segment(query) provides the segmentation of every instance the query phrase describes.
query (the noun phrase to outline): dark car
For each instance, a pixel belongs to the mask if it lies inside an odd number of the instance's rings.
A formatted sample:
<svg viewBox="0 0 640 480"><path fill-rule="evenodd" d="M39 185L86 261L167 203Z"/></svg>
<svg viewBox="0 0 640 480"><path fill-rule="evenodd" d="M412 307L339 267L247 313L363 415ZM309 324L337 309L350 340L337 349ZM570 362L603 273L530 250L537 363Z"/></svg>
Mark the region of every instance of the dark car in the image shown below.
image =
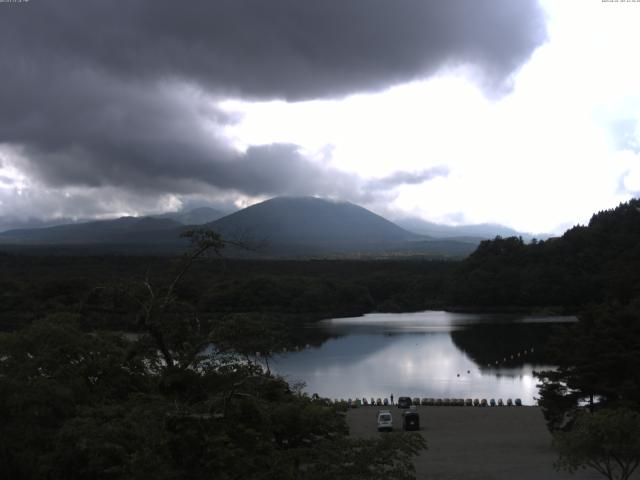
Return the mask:
<svg viewBox="0 0 640 480"><path fill-rule="evenodd" d="M398 408L407 409L412 405L412 401L410 397L399 397L397 403Z"/></svg>
<svg viewBox="0 0 640 480"><path fill-rule="evenodd" d="M416 430L420 430L420 423L419 414L414 411L407 411L403 413L403 419L402 421L404 431Z"/></svg>

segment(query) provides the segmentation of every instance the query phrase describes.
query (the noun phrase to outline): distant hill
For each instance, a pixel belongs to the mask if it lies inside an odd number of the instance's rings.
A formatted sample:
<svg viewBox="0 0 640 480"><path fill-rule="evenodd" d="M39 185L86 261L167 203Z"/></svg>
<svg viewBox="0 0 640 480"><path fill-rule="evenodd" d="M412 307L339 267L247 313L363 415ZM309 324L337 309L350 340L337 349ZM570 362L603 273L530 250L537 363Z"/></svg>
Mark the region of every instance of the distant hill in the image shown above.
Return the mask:
<svg viewBox="0 0 640 480"><path fill-rule="evenodd" d="M436 238L448 238L459 237L478 242L482 240L495 238L496 236L507 237L515 236L521 237L526 241L532 240L533 236L528 233L519 232L511 228L498 224L492 224L488 223L456 226L452 226L430 222L416 217L405 217L394 221L401 227L416 233ZM545 238L548 236L543 234L540 238Z"/></svg>
<svg viewBox="0 0 640 480"><path fill-rule="evenodd" d="M32 220L28 222L29 228L17 228L5 231L0 233L0 243L6 244L45 245L67 245L112 244L129 245L160 244L182 248L186 243L178 238L186 225L202 225L216 220L224 216L224 212L208 207L201 207L189 211L173 212L155 216L133 217L123 217L111 220L89 221L75 222L63 219L59 220L52 226L46 222Z"/></svg>
<svg viewBox="0 0 640 480"><path fill-rule="evenodd" d="M340 202L312 197L278 197L252 206L207 225L229 238L247 238L267 244L262 250L266 255L285 256L369 256L402 256L421 255L455 257L467 256L478 244L465 241L435 240L404 229L384 218L360 206L347 202Z"/></svg>
<svg viewBox="0 0 640 480"><path fill-rule="evenodd" d="M172 212L157 216L154 217L159 218L167 218L185 225L201 225L215 221L227 215L227 213L221 211L210 207L200 207L184 212Z"/></svg>
<svg viewBox="0 0 640 480"><path fill-rule="evenodd" d="M114 220L95 221L83 223L62 225L44 228L12 230L0 233L0 242L31 245L75 245L120 243L125 244L148 237L153 238L158 231L176 230L183 225L171 219L161 219L150 217L122 217Z"/></svg>
<svg viewBox="0 0 640 480"><path fill-rule="evenodd" d="M462 257L471 253L478 244L471 239L434 239L411 232L364 208L348 202L338 202L312 197L278 197L204 224L206 228L214 229L229 239L247 239L263 246L259 251L248 254L239 250L228 250L227 255L279 257L406 256ZM188 225L199 225L206 219L216 217L221 213L208 207L181 214L166 214L159 217L125 217L118 219L57 226L48 228L15 230L0 233L0 243L23 245L114 245L138 253L146 247L155 252L160 248L172 254L184 248L187 243L179 237Z"/></svg>
<svg viewBox="0 0 640 480"><path fill-rule="evenodd" d="M92 220L76 220L69 218L63 218L47 219L47 220L35 218L22 218L4 215L6 216L0 216L0 233L11 230L42 228L68 224L79 223L79 222L84 223Z"/></svg>
<svg viewBox="0 0 640 480"><path fill-rule="evenodd" d="M336 202L313 197L278 197L249 207L207 225L224 235L232 237L237 235L246 236L259 240L265 240L272 245L289 245L320 246L328 248L354 247L358 248L385 243L415 240L422 237L403 229L391 222L359 206L346 202Z"/></svg>

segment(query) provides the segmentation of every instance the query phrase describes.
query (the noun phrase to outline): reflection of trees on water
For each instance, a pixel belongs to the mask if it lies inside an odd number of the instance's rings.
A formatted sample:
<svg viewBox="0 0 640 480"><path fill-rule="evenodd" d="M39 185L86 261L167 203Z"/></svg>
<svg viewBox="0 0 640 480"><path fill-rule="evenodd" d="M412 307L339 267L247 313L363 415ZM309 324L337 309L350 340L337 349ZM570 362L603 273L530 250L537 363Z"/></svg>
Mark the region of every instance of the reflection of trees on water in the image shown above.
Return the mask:
<svg viewBox="0 0 640 480"><path fill-rule="evenodd" d="M327 340L336 339L344 335L336 331L331 331L316 324L312 325L298 326L292 328L288 333L287 343L285 346L285 350L298 350L309 347L320 348Z"/></svg>
<svg viewBox="0 0 640 480"><path fill-rule="evenodd" d="M548 360L545 355L546 346L555 325L543 323L519 323L517 324L485 324L471 325L463 329L452 331L451 336L454 344L482 368L511 367L517 367L526 364L547 364Z"/></svg>

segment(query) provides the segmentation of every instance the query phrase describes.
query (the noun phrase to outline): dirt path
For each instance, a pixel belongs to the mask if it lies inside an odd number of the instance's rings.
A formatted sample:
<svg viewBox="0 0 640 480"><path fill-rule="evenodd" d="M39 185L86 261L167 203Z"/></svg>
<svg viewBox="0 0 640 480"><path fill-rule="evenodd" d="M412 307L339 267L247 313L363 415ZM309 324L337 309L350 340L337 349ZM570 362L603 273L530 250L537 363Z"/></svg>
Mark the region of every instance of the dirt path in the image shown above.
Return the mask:
<svg viewBox="0 0 640 480"><path fill-rule="evenodd" d="M556 472L553 466L556 456L551 447L551 437L546 428L542 414L538 407L420 407L418 409L421 422L421 432L427 441L428 449L416 459L417 479L442 480L513 480L600 479L605 478L589 471L582 471L573 475ZM347 420L352 436L365 437L380 435L376 429L376 407L363 407L348 411ZM390 407L396 429L401 428L401 411L395 407Z"/></svg>

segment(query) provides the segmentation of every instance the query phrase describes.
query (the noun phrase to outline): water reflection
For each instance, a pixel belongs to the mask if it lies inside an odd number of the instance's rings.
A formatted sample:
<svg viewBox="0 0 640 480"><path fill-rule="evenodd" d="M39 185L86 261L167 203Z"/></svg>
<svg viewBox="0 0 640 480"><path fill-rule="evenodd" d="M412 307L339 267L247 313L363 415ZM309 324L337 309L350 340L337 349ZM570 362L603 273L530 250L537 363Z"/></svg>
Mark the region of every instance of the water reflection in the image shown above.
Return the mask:
<svg viewBox="0 0 640 480"><path fill-rule="evenodd" d="M521 398L524 404L534 404L538 392L533 371L550 368L538 354L524 353L523 344L537 352L543 351L541 343L549 332L550 320L554 323L574 320L566 317L547 319L540 317L530 320L526 317L462 314L429 311L409 314L373 314L355 318L328 320L317 326L342 336L329 340L319 347L314 347L274 358L272 369L292 380L303 380L307 385L306 391L332 398L388 397L393 393L396 398L401 395L440 398ZM521 356L507 362L496 363L498 355L502 359L505 351L521 352ZM487 352L494 352L495 361L487 361ZM502 350L496 348L496 344L503 345Z"/></svg>

